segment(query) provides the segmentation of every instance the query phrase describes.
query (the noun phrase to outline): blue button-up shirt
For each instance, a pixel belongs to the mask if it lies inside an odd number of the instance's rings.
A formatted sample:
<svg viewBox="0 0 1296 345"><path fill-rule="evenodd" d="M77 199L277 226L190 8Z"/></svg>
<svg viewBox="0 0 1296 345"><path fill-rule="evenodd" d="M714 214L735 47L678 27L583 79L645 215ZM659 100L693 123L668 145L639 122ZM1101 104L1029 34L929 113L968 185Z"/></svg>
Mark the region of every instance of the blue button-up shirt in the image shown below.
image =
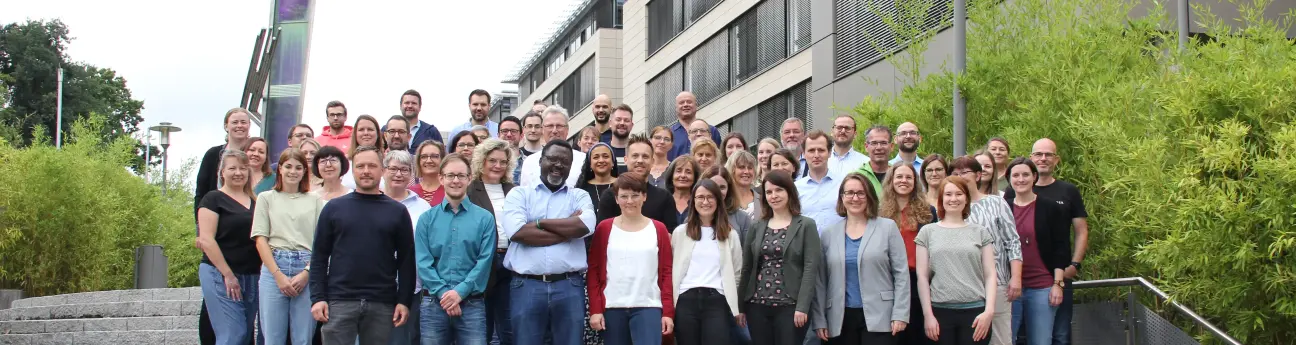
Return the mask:
<svg viewBox="0 0 1296 345"><path fill-rule="evenodd" d="M829 227L845 219L837 214L836 209L841 180L829 174L819 181L814 181L810 175L796 180L795 184L798 193L802 215L812 218L818 227L820 233Z"/></svg>
<svg viewBox="0 0 1296 345"><path fill-rule="evenodd" d="M673 161L678 156L691 153L691 142L689 138L688 130L677 121L670 128L672 132L673 142L673 147L668 153L668 159ZM711 139L720 146L721 136L716 127L710 125Z"/></svg>
<svg viewBox="0 0 1296 345"><path fill-rule="evenodd" d="M510 191L504 201L502 219L503 233L510 239L519 232L525 224L544 219L556 219L569 217L577 210L581 211L579 218L589 230L585 237L594 232L596 218L591 199L586 191L579 189L565 186L552 193L542 182L520 186ZM526 245L516 241L510 242L508 251L503 263L504 267L516 273L537 275L566 273L586 270L588 265L584 239L577 238L550 246L538 247Z"/></svg>
<svg viewBox="0 0 1296 345"><path fill-rule="evenodd" d="M845 155L838 155L835 150L831 151L831 155L828 160L828 165L829 175L839 180L844 178L848 174L857 170L862 166L870 161L867 156L851 148Z"/></svg>
<svg viewBox="0 0 1296 345"><path fill-rule="evenodd" d="M447 138L452 138L460 132L465 131L471 130L474 125L470 120L452 129L449 133L450 136ZM490 137L494 138L498 138L498 123L493 121L488 120L486 124Z"/></svg>
<svg viewBox="0 0 1296 345"><path fill-rule="evenodd" d="M473 204L466 199L462 200L458 209L452 207L448 198L423 214L416 225L415 238L416 262L418 274L425 288L437 296L453 289L463 298L480 295L486 290L496 244L495 218L489 211Z"/></svg>
<svg viewBox="0 0 1296 345"><path fill-rule="evenodd" d="M915 156L915 160L912 163L913 167L916 172L921 172L922 168L921 167L924 161L921 157ZM897 164L902 161L902 158L898 155L889 161L889 165L893 166Z"/></svg>

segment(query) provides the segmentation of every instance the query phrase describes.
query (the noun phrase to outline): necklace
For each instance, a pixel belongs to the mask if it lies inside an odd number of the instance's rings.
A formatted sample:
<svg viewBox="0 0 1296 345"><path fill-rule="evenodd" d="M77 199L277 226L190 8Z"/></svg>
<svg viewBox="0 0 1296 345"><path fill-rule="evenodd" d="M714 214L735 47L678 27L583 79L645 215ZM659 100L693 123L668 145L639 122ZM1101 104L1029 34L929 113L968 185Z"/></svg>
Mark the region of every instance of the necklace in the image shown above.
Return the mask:
<svg viewBox="0 0 1296 345"><path fill-rule="evenodd" d="M592 185L594 191L593 200L593 205L598 205L602 195L604 191L609 190L612 184L607 184L603 185Z"/></svg>

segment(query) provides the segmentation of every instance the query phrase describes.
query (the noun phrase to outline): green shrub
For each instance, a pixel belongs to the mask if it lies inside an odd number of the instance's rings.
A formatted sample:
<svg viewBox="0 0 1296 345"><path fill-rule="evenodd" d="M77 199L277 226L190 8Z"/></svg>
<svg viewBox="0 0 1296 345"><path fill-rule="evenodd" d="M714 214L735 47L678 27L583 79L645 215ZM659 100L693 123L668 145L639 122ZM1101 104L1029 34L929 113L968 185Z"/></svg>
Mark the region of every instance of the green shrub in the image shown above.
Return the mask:
<svg viewBox="0 0 1296 345"><path fill-rule="evenodd" d="M162 245L169 258L170 286L196 286L197 250L193 248L192 197L187 191L172 189L163 197L161 188L150 184L125 168L134 157L135 140L126 138L104 143L98 136L103 117L76 122L62 150L55 149L44 136L28 147L19 149L6 142L0 146L0 205L0 270L0 287L22 289L29 296L130 288L134 280L134 248L143 245Z"/></svg>
<svg viewBox="0 0 1296 345"><path fill-rule="evenodd" d="M1248 1L1240 6L1243 18L1233 30L1203 8L1195 8L1194 20L1208 25L1210 38L1197 41L1180 54L1174 33L1161 30L1176 27L1164 15L1130 18L1131 2L1094 0L1017 0L972 10L967 39L967 72L958 78L967 101L969 151L981 147L992 136L1008 138L1014 155L1026 155L1037 138L1048 137L1056 141L1063 159L1057 175L1080 186L1090 212L1090 245L1081 279L1141 276L1149 278L1179 301L1198 311L1247 344L1291 343L1296 334L1296 231L1296 125L1296 46L1284 34L1295 16L1291 12L1279 20L1261 18L1259 11L1268 1ZM866 100L852 109L862 123L896 124L912 120L924 130L923 153L952 151L952 109L949 101L955 76L947 72L922 77L896 95Z"/></svg>

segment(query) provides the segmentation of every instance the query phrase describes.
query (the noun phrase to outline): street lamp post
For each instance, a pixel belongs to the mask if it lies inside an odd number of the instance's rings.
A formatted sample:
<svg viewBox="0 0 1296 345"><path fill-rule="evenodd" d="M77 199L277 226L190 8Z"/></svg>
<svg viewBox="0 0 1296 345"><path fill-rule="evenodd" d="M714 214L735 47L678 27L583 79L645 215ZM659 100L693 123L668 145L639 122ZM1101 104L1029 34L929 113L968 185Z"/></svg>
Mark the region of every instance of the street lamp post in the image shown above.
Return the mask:
<svg viewBox="0 0 1296 345"><path fill-rule="evenodd" d="M169 134L173 132L177 132L181 131L181 128L173 125L169 122L161 122L157 125L149 128L150 131L155 131L160 133L160 140L163 151L162 154L163 158L162 185L163 187L162 192L165 196L167 188L167 167L168 149L170 145L169 138ZM147 167L148 163L147 161L145 165Z"/></svg>

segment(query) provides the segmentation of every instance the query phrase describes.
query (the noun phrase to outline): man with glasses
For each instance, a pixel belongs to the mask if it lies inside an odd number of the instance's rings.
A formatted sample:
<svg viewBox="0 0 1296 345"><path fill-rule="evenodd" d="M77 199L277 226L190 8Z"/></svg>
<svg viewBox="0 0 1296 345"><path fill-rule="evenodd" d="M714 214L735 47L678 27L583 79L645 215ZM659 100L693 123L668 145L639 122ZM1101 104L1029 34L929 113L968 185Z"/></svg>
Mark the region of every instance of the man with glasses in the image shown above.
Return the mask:
<svg viewBox="0 0 1296 345"><path fill-rule="evenodd" d="M868 157L861 153L853 149L853 143L857 134L856 130L857 126L853 117L849 115L842 115L834 119L832 130L833 142L833 148L827 164L830 175L839 180L845 177L845 175L864 164L868 161Z"/></svg>
<svg viewBox="0 0 1296 345"><path fill-rule="evenodd" d="M520 152L519 146L522 136L522 121L516 117L512 116L506 116L501 121L499 127L499 135L500 139L508 143L513 153L513 157L517 157L517 162L513 171L513 181L520 181L521 166L524 156Z"/></svg>
<svg viewBox="0 0 1296 345"><path fill-rule="evenodd" d="M690 146L702 139L709 138L710 130L712 126L704 120L699 119L690 124L688 130L688 135Z"/></svg>
<svg viewBox="0 0 1296 345"><path fill-rule="evenodd" d="M668 159L673 161L678 156L690 153L692 138L689 132L696 120L697 101L695 95L687 91L683 91L677 95L675 99L676 103L677 122L670 126L673 138L673 146L668 155ZM712 141L718 144L722 141L719 131L713 126L708 126Z"/></svg>
<svg viewBox="0 0 1296 345"><path fill-rule="evenodd" d="M910 122L906 122L898 126L896 130L894 141L898 144L899 152L896 157L889 161L889 165L895 165L901 162L905 162L913 165L915 171L920 171L923 163L922 158L918 157L916 151L920 145L922 138L917 126Z"/></svg>
<svg viewBox="0 0 1296 345"><path fill-rule="evenodd" d="M518 145L522 158L530 156L540 150L544 144L543 123L542 116L543 110L537 111L533 110L524 115L522 119L523 131L523 141Z"/></svg>
<svg viewBox="0 0 1296 345"><path fill-rule="evenodd" d="M431 209L431 205L409 189L410 183L414 180L413 157L403 150L392 149L383 157L384 174L383 178L385 183L384 192L387 196L401 203L408 211L412 224L416 224L423 213ZM420 310L422 283L415 278L414 297L411 299L412 303L409 307L409 317L410 321L393 329L391 345L415 345L420 344ZM412 226L409 230L413 236L417 236L416 229ZM389 120L389 131L394 121ZM393 118L405 119L398 115Z"/></svg>
<svg viewBox="0 0 1296 345"><path fill-rule="evenodd" d="M546 141L561 140L566 140L569 136L568 114L566 109L556 105L547 107L544 113L541 131L544 135ZM541 163L542 159L541 155L532 154L523 161L520 175L519 186L526 186L540 182L542 173L549 173L542 169ZM586 154L578 150L572 149L572 159L571 168L566 175L566 185L574 187L580 178L580 174L585 160Z"/></svg>
<svg viewBox="0 0 1296 345"><path fill-rule="evenodd" d="M408 127L408 121L404 116L397 115L391 117L383 128L384 137L387 142L387 148L389 152L394 151L408 151L409 140L410 138Z"/></svg>
<svg viewBox="0 0 1296 345"><path fill-rule="evenodd" d="M808 170L806 164L803 151L804 131L804 124L800 118L791 117L784 120L780 133L780 140L784 148L788 149L798 156L798 171L801 176L792 176L795 178L805 176Z"/></svg>
<svg viewBox="0 0 1296 345"><path fill-rule="evenodd" d="M1074 184L1055 177L1056 168L1060 162L1060 156L1055 142L1045 137L1034 142L1030 158L1038 170L1038 178L1033 190L1040 198L1054 201L1072 217L1072 224L1074 243L1070 265L1064 271L1065 285L1063 291L1063 301L1058 307L1055 317L1053 332L1053 345L1071 345L1071 327L1073 300L1073 282L1077 276L1087 250L1089 230L1087 220L1088 214L1081 194ZM1015 192L1010 188L1005 191L1005 199L1011 200L1015 198Z"/></svg>
<svg viewBox="0 0 1296 345"><path fill-rule="evenodd" d="M351 136L353 128L346 125L347 119L347 108L341 101L330 101L326 106L326 118L328 123L328 127L324 128L316 139L322 146L333 146L338 148L344 152L349 152Z"/></svg>
<svg viewBox="0 0 1296 345"><path fill-rule="evenodd" d="M873 186L875 191L881 200L883 190L880 181L883 181L890 165L888 158L890 156L893 146L891 142L891 131L886 125L876 125L865 131L866 143L866 150L868 153L868 162L859 167L858 171L866 177Z"/></svg>
<svg viewBox="0 0 1296 345"><path fill-rule="evenodd" d="M421 94L415 90L410 89L404 92L401 98L400 108L404 117L411 126L408 129L409 135L408 146L410 154L417 154L414 151L419 145L428 140L433 140L439 142L444 142L440 132L435 126L423 121L418 118L421 111Z"/></svg>
<svg viewBox="0 0 1296 345"><path fill-rule="evenodd" d="M288 148L296 148L302 140L314 137L314 131L308 124L296 124L290 131L288 142Z"/></svg>

